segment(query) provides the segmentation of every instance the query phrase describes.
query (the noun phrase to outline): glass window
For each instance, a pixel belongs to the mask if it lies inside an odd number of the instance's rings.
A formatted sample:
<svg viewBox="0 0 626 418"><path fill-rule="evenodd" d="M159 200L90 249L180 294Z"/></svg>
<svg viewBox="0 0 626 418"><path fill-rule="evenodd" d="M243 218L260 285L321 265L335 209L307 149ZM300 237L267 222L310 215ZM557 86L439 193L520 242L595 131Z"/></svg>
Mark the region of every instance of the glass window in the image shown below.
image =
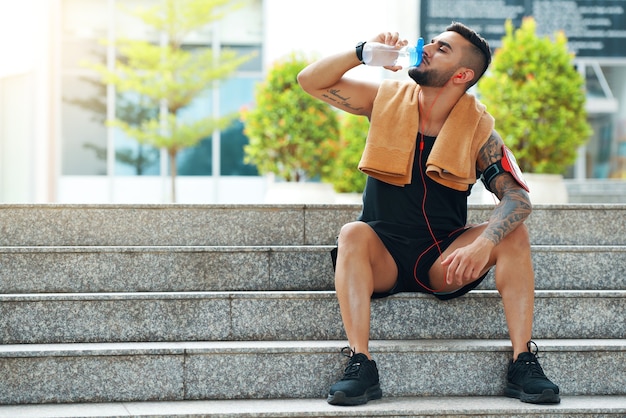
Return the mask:
<svg viewBox="0 0 626 418"><path fill-rule="evenodd" d="M128 137L121 129L115 129L115 175L158 175L160 170L160 154L159 150L150 145L140 143L133 138ZM145 120L158 118L159 108L155 106L142 101L138 95L130 93L124 94L117 94L116 99L116 117L120 120L134 127L138 126Z"/></svg>
<svg viewBox="0 0 626 418"><path fill-rule="evenodd" d="M244 126L240 120L236 120L231 126L222 132L221 137L221 175L229 176L255 176L259 174L256 166L248 164L244 164L244 146L248 144L248 138L243 134Z"/></svg>
<svg viewBox="0 0 626 418"><path fill-rule="evenodd" d="M63 40L62 49L62 68L67 71L84 72L86 71L84 65L87 62L105 64L106 62L106 47L94 39L77 39L67 38Z"/></svg>
<svg viewBox="0 0 626 418"><path fill-rule="evenodd" d="M198 176L212 176L212 137L207 137L194 147L182 149L177 156L177 167L179 175Z"/></svg>
<svg viewBox="0 0 626 418"><path fill-rule="evenodd" d="M106 48L99 43L99 39L105 38L107 33L107 14L107 0L65 0L63 4L62 25L62 41L61 62L63 75L61 80L62 98L61 110L62 156L62 175L106 175L106 130L104 123L106 116L106 88L94 75L82 66L85 61L99 62L104 63L106 58Z"/></svg>
<svg viewBox="0 0 626 418"><path fill-rule="evenodd" d="M116 2L115 15L115 37L122 38L140 40L147 40L154 43L158 43L160 39L160 35L156 29L146 24L132 13L139 10L145 10L155 6L155 0L119 0Z"/></svg>
<svg viewBox="0 0 626 418"><path fill-rule="evenodd" d="M108 29L108 0L64 0L63 4L62 23L63 37L71 39L90 39L94 40L107 38Z"/></svg>
<svg viewBox="0 0 626 418"><path fill-rule="evenodd" d="M221 175L257 175L256 167L243 163L243 147L249 142L243 133L243 125L237 118L229 127L221 132L220 149ZM260 81L260 77L245 77L241 76L223 81L220 87L220 110L222 114L236 114L244 105L252 103L254 99L254 85ZM178 155L177 162L180 175L212 175L212 138L209 137L200 142L197 146L183 150ZM185 118L195 119L209 115L212 111L212 92L208 91L181 112Z"/></svg>
<svg viewBox="0 0 626 418"><path fill-rule="evenodd" d="M263 39L262 24L262 1L257 0L249 2L247 6L226 15L219 23L220 31L220 41L225 45L237 45L241 46L246 45L260 45Z"/></svg>
<svg viewBox="0 0 626 418"><path fill-rule="evenodd" d="M262 51L259 45L251 46L234 46L230 45L228 46L224 46L224 49L232 49L236 50L239 55L255 54L248 60L244 63L237 69L237 73L252 72L262 73Z"/></svg>
<svg viewBox="0 0 626 418"><path fill-rule="evenodd" d="M603 90L600 80L596 73L592 67L587 67L585 74L585 85L587 92L587 96L594 98L606 98L606 94Z"/></svg>
<svg viewBox="0 0 626 418"><path fill-rule="evenodd" d="M62 144L62 175L106 175L106 155L107 149L105 119L106 102L103 94L104 86L95 79L72 75L65 75L62 79L63 102L61 106Z"/></svg>
<svg viewBox="0 0 626 418"><path fill-rule="evenodd" d="M105 124L107 100L106 89L95 74L84 66L85 62L106 63L106 47L101 41L113 36L159 42L159 33L130 14L129 10L151 7L159 0L114 0L115 28L109 27L110 0L63 0L62 85L62 175L107 175L107 128ZM253 0L244 7L229 14L216 25L208 25L191 33L186 40L186 48L211 47L215 38L220 40L222 49L231 48L242 54L255 53L254 57L240 67L234 77L222 82L219 91L220 111L222 115L237 112L243 105L253 102L254 86L262 77L262 0ZM160 170L160 151L148 145L142 145L115 128L113 134L115 149L115 175L158 175ZM256 168L243 164L243 147L248 142L243 133L243 124L236 119L220 136L221 174L226 175L256 175ZM212 137L207 137L194 147L181 150L177 157L179 175L212 175ZM116 117L136 126L147 117L153 117L158 110L144 106L131 94L124 92L116 95ZM178 114L183 118L195 119L213 114L213 92L209 89Z"/></svg>
<svg viewBox="0 0 626 418"><path fill-rule="evenodd" d="M248 144L248 138L243 134L244 127L243 123L238 118L232 125L221 133L221 175L259 175L256 166L243 163L244 154L243 147ZM254 93L255 85L261 81L261 77L254 77L241 77L229 80L225 82L221 90L220 101L221 110L225 113L230 113L237 112L245 105L251 105L254 101Z"/></svg>

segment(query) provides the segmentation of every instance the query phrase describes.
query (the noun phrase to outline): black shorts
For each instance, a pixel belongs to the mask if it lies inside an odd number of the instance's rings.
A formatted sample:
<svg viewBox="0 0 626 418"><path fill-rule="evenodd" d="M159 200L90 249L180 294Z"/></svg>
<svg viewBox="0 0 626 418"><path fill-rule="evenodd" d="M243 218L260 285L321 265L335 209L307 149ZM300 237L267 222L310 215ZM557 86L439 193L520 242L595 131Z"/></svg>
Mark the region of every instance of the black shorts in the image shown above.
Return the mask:
<svg viewBox="0 0 626 418"><path fill-rule="evenodd" d="M447 300L459 297L476 288L486 277L487 273L476 280L455 291L447 293L440 293L430 287L429 271L432 266L440 257L440 252L444 251L462 234L467 231L468 227L453 231L447 237L440 239L438 245L434 244L432 238L416 240L388 233L385 229L375 222L367 222L377 234L394 259L398 270L397 283L387 292L373 294L371 298L382 298L403 292L417 292L431 294L441 300ZM335 268L338 247L331 251L332 262Z"/></svg>

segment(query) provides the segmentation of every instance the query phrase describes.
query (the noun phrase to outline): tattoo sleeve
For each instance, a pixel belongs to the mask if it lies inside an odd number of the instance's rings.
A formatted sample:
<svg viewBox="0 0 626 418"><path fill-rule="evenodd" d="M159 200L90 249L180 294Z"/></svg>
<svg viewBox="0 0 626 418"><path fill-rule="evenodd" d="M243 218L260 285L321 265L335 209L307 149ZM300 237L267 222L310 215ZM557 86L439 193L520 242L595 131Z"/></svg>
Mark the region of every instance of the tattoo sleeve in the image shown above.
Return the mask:
<svg viewBox="0 0 626 418"><path fill-rule="evenodd" d="M528 194L513 178L510 174L506 173L494 178L489 185L500 201L491 214L487 227L481 236L490 240L496 245L508 234L525 221L531 212L532 208ZM490 165L496 162L502 158L502 148L503 142L500 136L494 131L480 151L477 163L478 169L482 172Z"/></svg>

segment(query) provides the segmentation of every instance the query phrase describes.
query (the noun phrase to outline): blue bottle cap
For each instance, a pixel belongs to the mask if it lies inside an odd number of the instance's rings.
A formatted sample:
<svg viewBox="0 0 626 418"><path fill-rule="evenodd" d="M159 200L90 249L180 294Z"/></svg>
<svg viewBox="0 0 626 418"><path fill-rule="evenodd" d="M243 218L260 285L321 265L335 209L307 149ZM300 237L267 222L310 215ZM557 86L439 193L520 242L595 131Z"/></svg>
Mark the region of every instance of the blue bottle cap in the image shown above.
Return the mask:
<svg viewBox="0 0 626 418"><path fill-rule="evenodd" d="M410 66L416 67L420 65L422 61L423 50L424 44L424 39L421 37L419 37L416 46L412 48L410 48L410 62L411 62Z"/></svg>

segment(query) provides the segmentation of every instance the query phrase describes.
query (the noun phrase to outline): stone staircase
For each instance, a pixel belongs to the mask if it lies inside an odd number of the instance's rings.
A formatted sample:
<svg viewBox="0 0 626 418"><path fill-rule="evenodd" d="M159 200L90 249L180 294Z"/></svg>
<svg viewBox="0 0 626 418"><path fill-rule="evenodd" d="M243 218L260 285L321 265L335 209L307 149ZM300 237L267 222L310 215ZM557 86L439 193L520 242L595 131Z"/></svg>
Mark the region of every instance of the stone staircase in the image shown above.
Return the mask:
<svg viewBox="0 0 626 418"><path fill-rule="evenodd" d="M345 360L338 352L346 344L333 287L333 274L328 252L341 225L356 218L360 207L349 205L90 205L0 205L0 412L0 417L74 416L305 417L353 416L624 417L626 411L626 205L537 206L527 224L531 233L537 287L534 337L540 348L541 361L550 378L562 387L561 405L530 405L501 396L511 350L501 304L492 277L462 299L444 302L419 294L404 294L372 302L372 352L379 362L384 399L352 408L331 407L324 402L329 385L341 376ZM470 223L486 220L492 208L487 206L471 206Z"/></svg>

